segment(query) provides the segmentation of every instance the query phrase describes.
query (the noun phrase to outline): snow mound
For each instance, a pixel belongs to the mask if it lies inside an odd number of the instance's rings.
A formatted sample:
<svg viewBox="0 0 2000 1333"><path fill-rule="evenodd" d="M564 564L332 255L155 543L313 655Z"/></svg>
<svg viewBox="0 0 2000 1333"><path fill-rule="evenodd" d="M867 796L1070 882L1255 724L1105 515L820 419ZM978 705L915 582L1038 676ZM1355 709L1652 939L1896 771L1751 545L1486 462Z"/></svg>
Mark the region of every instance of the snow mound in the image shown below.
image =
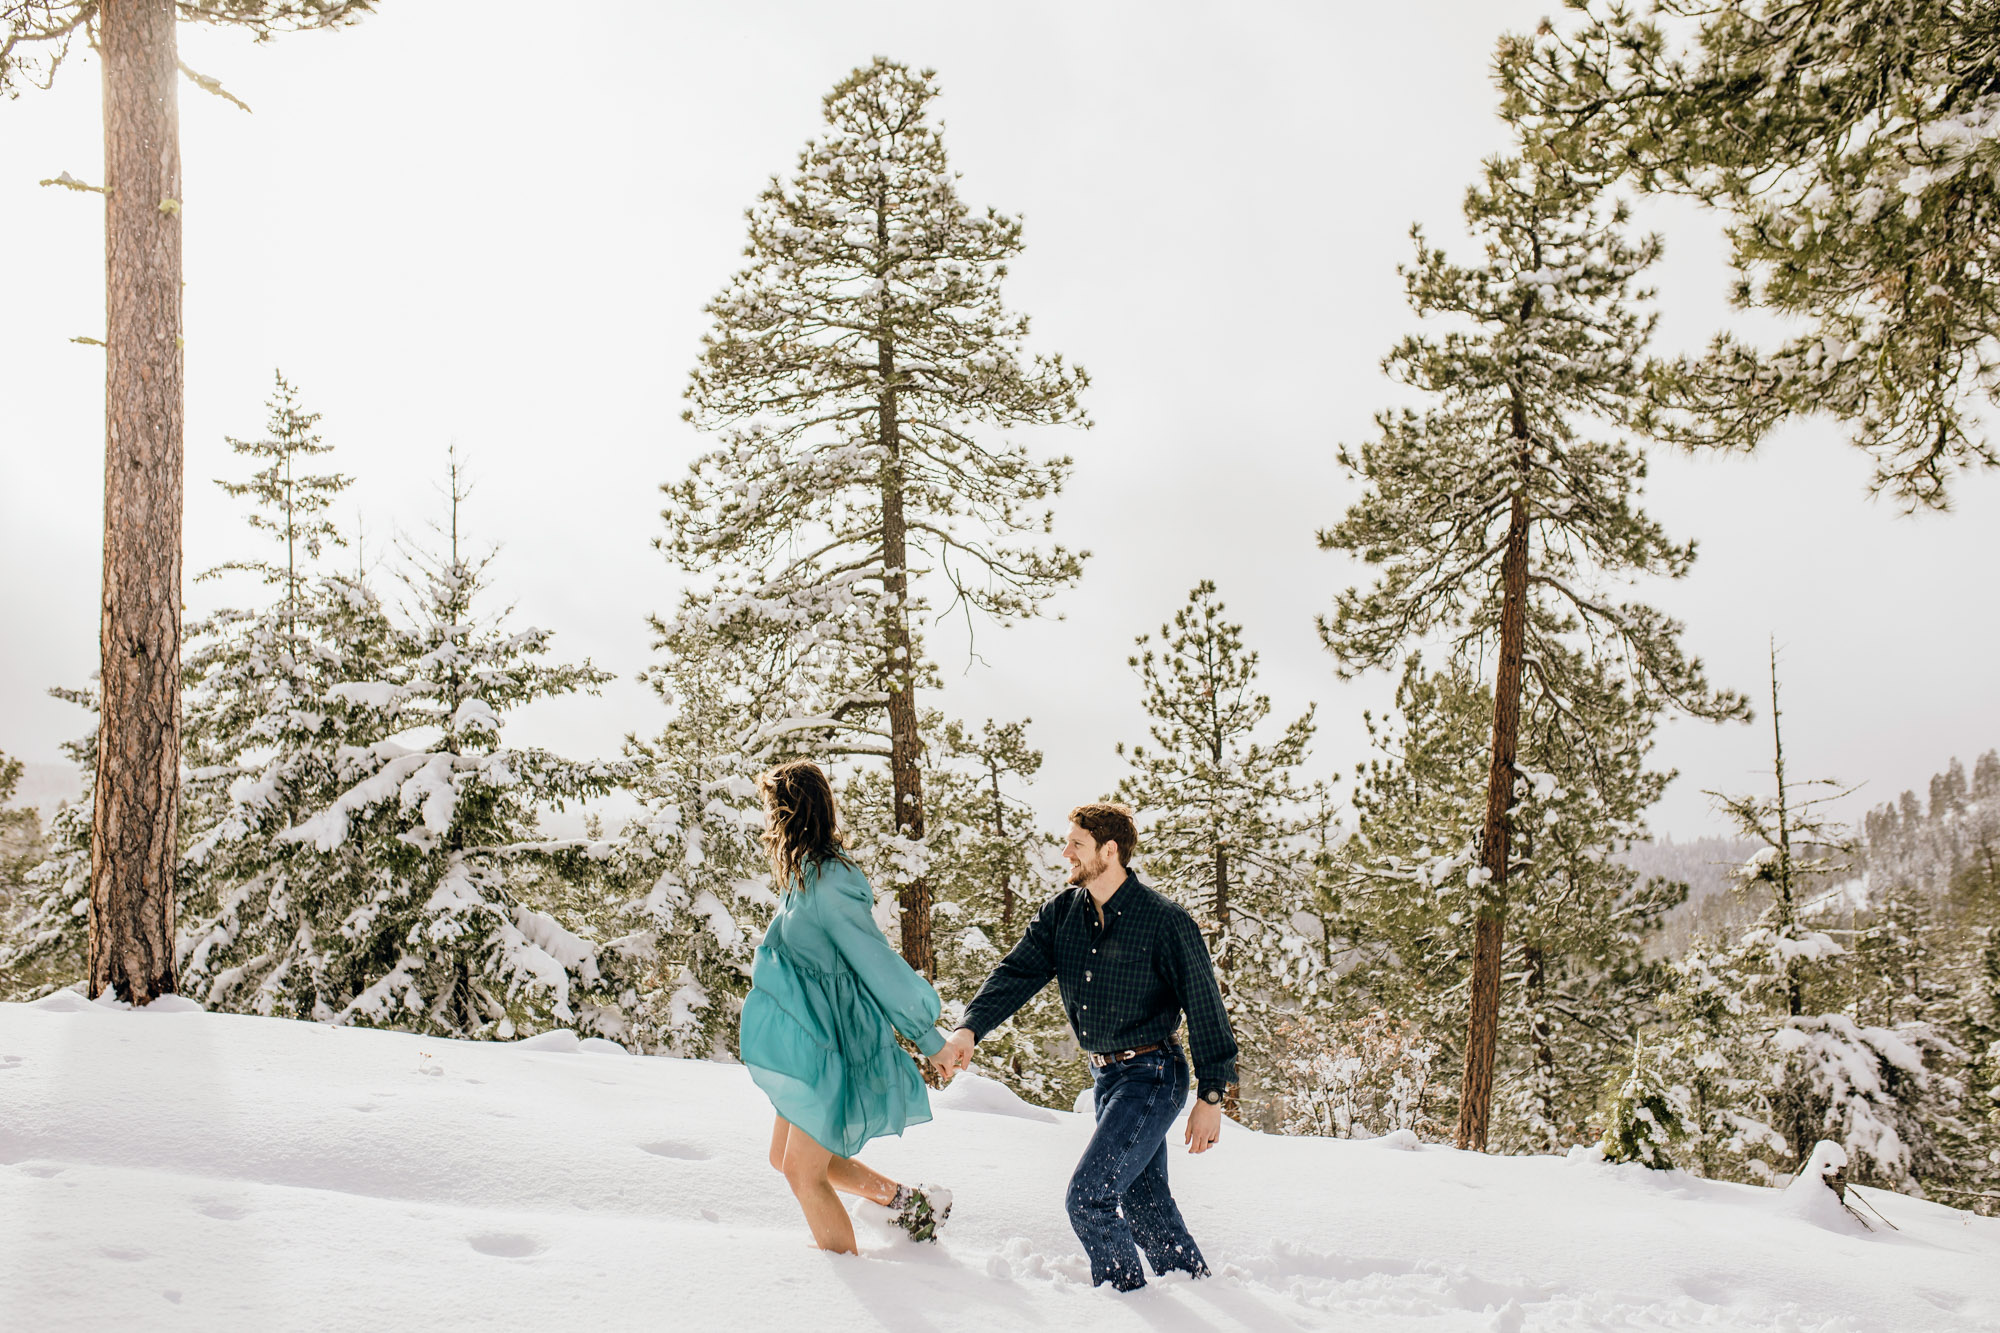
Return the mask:
<svg viewBox="0 0 2000 1333"><path fill-rule="evenodd" d="M1066 1184L1093 1126L1089 1117L1023 1106L988 1081L972 1079L934 1098L935 1120L867 1146L864 1161L898 1181L944 1185L957 1201L937 1246L911 1243L875 1204L853 1204L863 1259L817 1253L782 1177L767 1162L773 1112L742 1066L647 1057L552 1060L587 1047L572 1031L491 1044L188 1010L166 1023L71 996L0 1008L0 1327L43 1330L357 1327L535 1329L572 1325L709 1330L809 1328L818 1333L988 1333L992 1331L1465 1333L1598 1330L1966 1331L2000 1327L2000 1223L1898 1195L1870 1194L1900 1233L1843 1233L1779 1206L1829 1192L1817 1177L1776 1192L1613 1166L1279 1136L1227 1129L1215 1151L1186 1155L1174 1130L1167 1142L1176 1197L1216 1276L1199 1284L1175 1275L1129 1297L1094 1288L1063 1209Z"/></svg>
<svg viewBox="0 0 2000 1333"><path fill-rule="evenodd" d="M515 1049L562 1053L578 1053L582 1048L582 1043L575 1031L568 1029L555 1029L511 1043Z"/></svg>
<svg viewBox="0 0 2000 1333"><path fill-rule="evenodd" d="M1377 1147L1403 1151L1416 1151L1422 1147L1420 1140L1413 1130L1405 1128L1391 1131L1372 1141Z"/></svg>
<svg viewBox="0 0 2000 1333"><path fill-rule="evenodd" d="M56 991L33 1002L29 1007L40 1011L52 1013L75 1013L90 1012L93 1003L77 991L65 989Z"/></svg>
<svg viewBox="0 0 2000 1333"><path fill-rule="evenodd" d="M1784 1189L1778 1200L1777 1211L1832 1232L1845 1235L1869 1235L1872 1230L1843 1204L1830 1179L1848 1165L1847 1154L1837 1143L1824 1140L1817 1143L1805 1166Z"/></svg>
<svg viewBox="0 0 2000 1333"><path fill-rule="evenodd" d="M957 1076L946 1088L932 1095L933 1106L954 1111L1007 1116L1050 1124L1061 1123L1056 1112L1028 1103L1003 1084L980 1075L968 1073Z"/></svg>

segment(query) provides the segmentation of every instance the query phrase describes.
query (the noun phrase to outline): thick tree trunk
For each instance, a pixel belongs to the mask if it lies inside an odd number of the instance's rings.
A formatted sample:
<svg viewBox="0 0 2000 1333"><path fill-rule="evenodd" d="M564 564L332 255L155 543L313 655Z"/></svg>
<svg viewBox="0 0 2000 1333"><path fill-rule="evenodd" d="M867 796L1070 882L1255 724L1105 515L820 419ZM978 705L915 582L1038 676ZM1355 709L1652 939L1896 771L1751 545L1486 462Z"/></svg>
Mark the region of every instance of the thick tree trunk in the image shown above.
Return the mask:
<svg viewBox="0 0 2000 1333"><path fill-rule="evenodd" d="M107 258L105 531L101 620L101 708L91 854L89 989L141 1004L175 988L174 907L179 779L183 372L181 341L181 189L176 97L178 72L174 0L104 0L97 23L103 63Z"/></svg>
<svg viewBox="0 0 2000 1333"><path fill-rule="evenodd" d="M892 343L886 335L878 341L878 368L884 386L879 411L879 439L882 450L882 537L885 572L888 706L891 740L891 772L895 823L900 834L911 839L922 839L925 829L921 774L921 741L914 695L915 660L909 624L907 549ZM935 977L931 892L927 877L917 876L899 888L902 954L909 964L928 977Z"/></svg>
<svg viewBox="0 0 2000 1333"><path fill-rule="evenodd" d="M1517 491L1511 506L1507 543L1502 566L1503 597L1498 668L1495 682L1493 737L1480 863L1487 873L1485 898L1476 913L1469 1018L1456 1138L1459 1149L1486 1150L1494 1077L1511 830L1509 810L1513 800L1524 654L1529 525L1525 498ZM1517 438L1526 439L1525 424L1517 422Z"/></svg>

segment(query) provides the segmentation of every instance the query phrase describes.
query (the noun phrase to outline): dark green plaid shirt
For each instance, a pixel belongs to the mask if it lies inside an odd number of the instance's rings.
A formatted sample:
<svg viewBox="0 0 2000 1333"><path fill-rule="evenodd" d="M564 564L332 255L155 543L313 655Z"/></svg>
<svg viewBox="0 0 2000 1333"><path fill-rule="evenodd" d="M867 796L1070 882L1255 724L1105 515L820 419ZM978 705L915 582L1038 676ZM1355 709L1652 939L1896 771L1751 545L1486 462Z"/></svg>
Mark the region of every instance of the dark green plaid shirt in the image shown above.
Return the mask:
<svg viewBox="0 0 2000 1333"><path fill-rule="evenodd" d="M1188 1016L1190 1054L1201 1093L1221 1092L1234 1081L1238 1048L1228 1022L1212 964L1198 927L1184 909L1129 875L1106 902L1102 927L1087 888L1071 887L1044 905L968 1007L963 1023L978 1041L1013 1015L1051 979L1056 979L1073 1033L1084 1051L1104 1054L1165 1041L1177 1033L1183 1010Z"/></svg>

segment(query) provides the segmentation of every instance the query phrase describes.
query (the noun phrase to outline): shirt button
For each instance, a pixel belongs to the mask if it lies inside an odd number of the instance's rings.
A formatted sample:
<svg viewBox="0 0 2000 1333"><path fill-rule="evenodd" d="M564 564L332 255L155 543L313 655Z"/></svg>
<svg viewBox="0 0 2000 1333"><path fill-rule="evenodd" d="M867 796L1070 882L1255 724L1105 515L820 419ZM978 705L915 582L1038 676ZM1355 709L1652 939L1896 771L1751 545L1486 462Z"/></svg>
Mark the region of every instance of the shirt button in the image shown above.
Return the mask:
<svg viewBox="0 0 2000 1333"><path fill-rule="evenodd" d="M1080 1011L1087 1011L1087 1004L1079 1006Z"/></svg>
<svg viewBox="0 0 2000 1333"><path fill-rule="evenodd" d="M1092 978L1092 973L1087 970L1084 977L1084 981L1089 982Z"/></svg>

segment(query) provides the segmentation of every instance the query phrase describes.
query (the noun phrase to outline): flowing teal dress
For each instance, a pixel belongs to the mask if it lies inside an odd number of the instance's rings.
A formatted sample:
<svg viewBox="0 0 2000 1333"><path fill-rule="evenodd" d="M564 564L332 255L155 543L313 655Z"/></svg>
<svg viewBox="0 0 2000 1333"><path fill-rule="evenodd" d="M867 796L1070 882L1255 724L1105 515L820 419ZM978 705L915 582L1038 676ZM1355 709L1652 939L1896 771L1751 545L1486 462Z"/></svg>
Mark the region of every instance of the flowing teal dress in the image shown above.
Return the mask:
<svg viewBox="0 0 2000 1333"><path fill-rule="evenodd" d="M833 861L805 870L802 887L787 893L754 958L751 990L740 1013L740 1057L781 1116L837 1156L853 1157L867 1141L931 1119L926 1089L914 1061L894 1041L898 1031L930 1056L946 1041L935 1025L942 1009L935 988L891 948L872 916L873 894L863 874L849 863Z"/></svg>

